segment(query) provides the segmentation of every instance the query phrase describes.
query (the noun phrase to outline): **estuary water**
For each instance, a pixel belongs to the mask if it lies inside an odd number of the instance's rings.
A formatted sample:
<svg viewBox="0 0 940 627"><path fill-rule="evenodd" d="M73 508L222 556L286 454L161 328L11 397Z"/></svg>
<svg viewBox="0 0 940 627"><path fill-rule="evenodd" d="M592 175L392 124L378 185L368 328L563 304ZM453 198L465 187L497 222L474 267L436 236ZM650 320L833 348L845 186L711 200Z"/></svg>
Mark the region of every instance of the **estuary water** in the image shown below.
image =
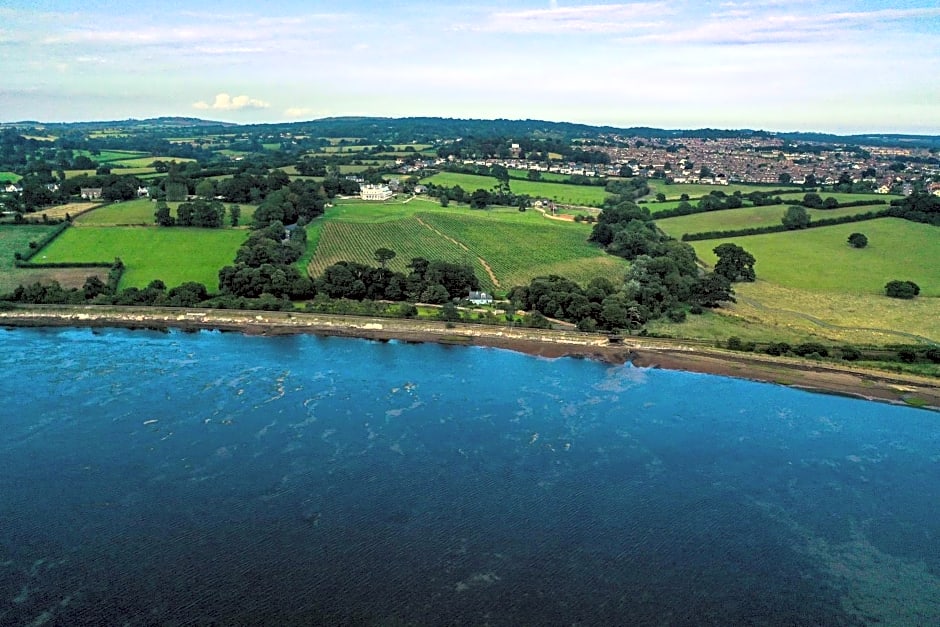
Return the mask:
<svg viewBox="0 0 940 627"><path fill-rule="evenodd" d="M410 624L427 625L935 625L940 624L940 414L707 375L609 365L578 359L549 360L492 349L300 336L265 338L210 332L44 329L0 332L0 625Z"/></svg>

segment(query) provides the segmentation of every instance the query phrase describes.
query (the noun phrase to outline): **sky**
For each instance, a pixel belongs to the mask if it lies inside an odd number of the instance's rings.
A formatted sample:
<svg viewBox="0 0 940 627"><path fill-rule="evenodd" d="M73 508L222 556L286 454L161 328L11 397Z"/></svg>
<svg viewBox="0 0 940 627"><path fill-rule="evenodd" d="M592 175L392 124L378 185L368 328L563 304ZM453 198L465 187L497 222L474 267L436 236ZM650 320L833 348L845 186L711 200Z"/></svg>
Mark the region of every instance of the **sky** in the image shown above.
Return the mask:
<svg viewBox="0 0 940 627"><path fill-rule="evenodd" d="M802 130L841 133L890 132L940 134L940 3L936 0L754 0L602 2L504 0L387 2L356 0L329 2L295 0L179 2L175 0L100 1L0 0L0 120L78 121L183 116L242 123L296 121L346 115L534 119L630 127Z"/></svg>

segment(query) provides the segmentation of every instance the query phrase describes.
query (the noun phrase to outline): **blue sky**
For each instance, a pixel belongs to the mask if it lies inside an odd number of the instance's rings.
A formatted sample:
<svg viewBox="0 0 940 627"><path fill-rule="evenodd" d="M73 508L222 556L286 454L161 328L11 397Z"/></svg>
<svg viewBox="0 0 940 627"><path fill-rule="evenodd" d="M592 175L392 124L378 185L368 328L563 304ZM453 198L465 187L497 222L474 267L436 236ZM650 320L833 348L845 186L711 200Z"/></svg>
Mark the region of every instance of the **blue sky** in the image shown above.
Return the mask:
<svg viewBox="0 0 940 627"><path fill-rule="evenodd" d="M656 0L640 2L509 1L439 2L309 2L290 0L271 2L81 1L4 0L0 5L0 121L31 119L58 121L117 119L177 115L241 122L268 122L351 115L531 118L624 126L754 128L773 130L818 130L842 133L879 131L940 134L940 7L936 0L823 2L804 0Z"/></svg>

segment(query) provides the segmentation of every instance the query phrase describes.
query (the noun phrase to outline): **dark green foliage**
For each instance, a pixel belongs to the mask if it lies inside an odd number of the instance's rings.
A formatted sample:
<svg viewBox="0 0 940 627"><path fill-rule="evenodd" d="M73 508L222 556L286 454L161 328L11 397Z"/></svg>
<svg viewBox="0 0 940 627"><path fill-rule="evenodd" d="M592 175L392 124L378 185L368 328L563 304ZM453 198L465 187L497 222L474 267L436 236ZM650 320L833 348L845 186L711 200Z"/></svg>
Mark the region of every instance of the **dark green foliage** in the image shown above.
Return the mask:
<svg viewBox="0 0 940 627"><path fill-rule="evenodd" d="M855 248L863 248L867 246L868 242L868 238L864 234L855 232L849 235L848 240L849 245Z"/></svg>
<svg viewBox="0 0 940 627"><path fill-rule="evenodd" d="M771 342L763 351L769 355L778 356L785 355L791 351L790 345L784 342Z"/></svg>
<svg viewBox="0 0 940 627"><path fill-rule="evenodd" d="M857 361L862 357L862 353L857 349L851 346L845 346L840 348L841 358L846 361Z"/></svg>
<svg viewBox="0 0 940 627"><path fill-rule="evenodd" d="M789 206L781 220L783 226L790 230L794 230L807 228L810 223L810 216L804 207L796 206Z"/></svg>
<svg viewBox="0 0 940 627"><path fill-rule="evenodd" d="M891 201L891 206L888 210L888 215L895 217L900 217L908 220L940 226L940 197L921 192L916 192L902 199Z"/></svg>
<svg viewBox="0 0 940 627"><path fill-rule="evenodd" d="M740 246L729 243L723 243L712 250L718 257L714 272L732 282L741 281L752 282L757 279L754 267L756 261L754 257Z"/></svg>
<svg viewBox="0 0 940 627"><path fill-rule="evenodd" d="M917 354L914 350L910 349L901 349L897 351L897 355L899 360L904 363L915 363L917 360Z"/></svg>
<svg viewBox="0 0 940 627"><path fill-rule="evenodd" d="M886 295L893 298L906 299L912 299L919 294L920 290L919 286L915 283L911 281L892 280L885 285L885 291Z"/></svg>
<svg viewBox="0 0 940 627"><path fill-rule="evenodd" d="M817 355L820 357L829 357L829 350L824 346L818 343L809 342L797 345L792 348L792 352L797 355L805 357L806 356Z"/></svg>

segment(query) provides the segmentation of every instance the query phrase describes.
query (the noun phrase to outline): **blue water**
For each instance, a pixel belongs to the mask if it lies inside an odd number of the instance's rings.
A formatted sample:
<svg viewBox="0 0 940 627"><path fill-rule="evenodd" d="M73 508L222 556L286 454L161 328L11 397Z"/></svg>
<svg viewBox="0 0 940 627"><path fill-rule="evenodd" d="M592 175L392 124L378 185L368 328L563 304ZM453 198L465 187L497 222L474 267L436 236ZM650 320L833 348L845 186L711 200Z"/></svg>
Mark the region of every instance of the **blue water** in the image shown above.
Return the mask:
<svg viewBox="0 0 940 627"><path fill-rule="evenodd" d="M940 415L927 412L706 375L608 365L577 359L546 360L500 350L300 336L259 339L236 334L56 329L0 331L0 624L96 625L287 624L555 625L940 624Z"/></svg>

